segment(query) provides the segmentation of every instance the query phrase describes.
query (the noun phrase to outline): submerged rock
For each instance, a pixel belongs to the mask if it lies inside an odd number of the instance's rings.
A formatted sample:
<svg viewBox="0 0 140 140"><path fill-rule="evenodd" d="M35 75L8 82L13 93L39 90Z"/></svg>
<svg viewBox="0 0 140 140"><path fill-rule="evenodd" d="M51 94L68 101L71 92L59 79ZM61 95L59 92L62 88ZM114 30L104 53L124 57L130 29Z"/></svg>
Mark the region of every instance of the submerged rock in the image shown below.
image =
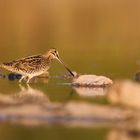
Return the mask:
<svg viewBox="0 0 140 140"><path fill-rule="evenodd" d="M7 78L10 80L17 80L21 79L22 75L20 74L11 73L7 75Z"/></svg>
<svg viewBox="0 0 140 140"><path fill-rule="evenodd" d="M72 84L75 86L79 86L90 87L102 87L110 85L114 84L112 83L114 82L110 79L104 76L90 75L80 75L79 77L74 79Z"/></svg>
<svg viewBox="0 0 140 140"><path fill-rule="evenodd" d="M125 80L127 81L121 81L115 82L115 85L114 83L111 89L108 93L107 96L109 101L114 104L118 104L126 106L135 108L140 109L140 84L134 82L127 80L129 81Z"/></svg>

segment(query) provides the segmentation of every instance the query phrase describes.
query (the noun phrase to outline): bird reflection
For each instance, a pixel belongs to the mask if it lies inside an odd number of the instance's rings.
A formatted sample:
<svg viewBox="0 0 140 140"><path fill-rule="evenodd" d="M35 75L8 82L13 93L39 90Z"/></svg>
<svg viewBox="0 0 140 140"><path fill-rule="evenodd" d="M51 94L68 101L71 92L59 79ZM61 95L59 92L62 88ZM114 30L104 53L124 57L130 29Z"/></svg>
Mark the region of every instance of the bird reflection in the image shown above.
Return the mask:
<svg viewBox="0 0 140 140"><path fill-rule="evenodd" d="M107 91L107 88L99 87L94 88L82 87L73 87L76 92L81 96L87 97L96 96L105 96Z"/></svg>
<svg viewBox="0 0 140 140"><path fill-rule="evenodd" d="M43 83L48 84L49 80L49 76L45 74L43 74L39 76L32 79L32 83Z"/></svg>
<svg viewBox="0 0 140 140"><path fill-rule="evenodd" d="M32 103L37 104L37 103L41 104L45 103L49 103L50 101L47 95L48 94L46 94L40 90L32 88L32 87L27 84L25 88L23 85L19 84L20 90L19 92L14 94L13 97L13 98L19 102L25 103L29 102L27 103Z"/></svg>

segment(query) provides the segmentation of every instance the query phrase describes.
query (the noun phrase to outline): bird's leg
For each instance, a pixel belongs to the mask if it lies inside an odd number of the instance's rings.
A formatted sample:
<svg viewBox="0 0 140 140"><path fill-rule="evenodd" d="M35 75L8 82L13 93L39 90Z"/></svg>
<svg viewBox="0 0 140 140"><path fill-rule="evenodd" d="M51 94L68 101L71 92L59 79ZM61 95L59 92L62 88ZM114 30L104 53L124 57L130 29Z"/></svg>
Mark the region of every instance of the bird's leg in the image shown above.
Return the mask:
<svg viewBox="0 0 140 140"><path fill-rule="evenodd" d="M28 83L27 85L27 89L32 89Z"/></svg>
<svg viewBox="0 0 140 140"><path fill-rule="evenodd" d="M25 91L27 89L25 87L20 84L19 85L19 86L21 90L21 91Z"/></svg>
<svg viewBox="0 0 140 140"><path fill-rule="evenodd" d="M26 84L27 83L28 84L32 78L33 77L29 77L28 75L27 80Z"/></svg>
<svg viewBox="0 0 140 140"><path fill-rule="evenodd" d="M25 77L23 74L19 81L21 84L22 81Z"/></svg>

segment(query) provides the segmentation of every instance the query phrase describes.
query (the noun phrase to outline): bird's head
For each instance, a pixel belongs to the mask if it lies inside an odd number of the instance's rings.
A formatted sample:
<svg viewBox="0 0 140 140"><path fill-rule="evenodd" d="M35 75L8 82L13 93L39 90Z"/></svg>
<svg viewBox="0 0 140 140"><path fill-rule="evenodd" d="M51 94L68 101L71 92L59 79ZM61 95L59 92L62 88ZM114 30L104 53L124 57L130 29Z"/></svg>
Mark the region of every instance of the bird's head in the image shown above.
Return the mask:
<svg viewBox="0 0 140 140"><path fill-rule="evenodd" d="M64 63L60 58L59 55L58 51L54 48L50 49L47 53L47 57L49 57L51 59L56 59L68 70L70 74L74 77L74 75L71 71Z"/></svg>
<svg viewBox="0 0 140 140"><path fill-rule="evenodd" d="M57 59L58 60L59 59L59 55L57 50L54 48L50 49L47 51L47 56L48 56L52 59Z"/></svg>

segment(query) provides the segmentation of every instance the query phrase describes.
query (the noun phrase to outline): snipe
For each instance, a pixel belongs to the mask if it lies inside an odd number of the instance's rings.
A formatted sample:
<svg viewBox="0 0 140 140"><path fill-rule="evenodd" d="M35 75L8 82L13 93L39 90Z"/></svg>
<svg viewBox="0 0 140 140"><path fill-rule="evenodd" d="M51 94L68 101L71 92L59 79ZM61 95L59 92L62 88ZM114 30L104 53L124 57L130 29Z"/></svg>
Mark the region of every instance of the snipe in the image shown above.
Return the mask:
<svg viewBox="0 0 140 140"><path fill-rule="evenodd" d="M25 82L29 83L29 82L32 78L40 75L46 72L50 67L51 63L53 59L57 59L69 72L74 78L74 74L71 71L63 62L59 57L58 51L57 50L53 48L53 49L48 50L46 54L40 55L42 54L36 55L35 55L23 58L9 62L7 62L1 63L1 67L12 72L17 73L22 75L21 79L18 81L20 82L24 79L26 78L28 80Z"/></svg>

